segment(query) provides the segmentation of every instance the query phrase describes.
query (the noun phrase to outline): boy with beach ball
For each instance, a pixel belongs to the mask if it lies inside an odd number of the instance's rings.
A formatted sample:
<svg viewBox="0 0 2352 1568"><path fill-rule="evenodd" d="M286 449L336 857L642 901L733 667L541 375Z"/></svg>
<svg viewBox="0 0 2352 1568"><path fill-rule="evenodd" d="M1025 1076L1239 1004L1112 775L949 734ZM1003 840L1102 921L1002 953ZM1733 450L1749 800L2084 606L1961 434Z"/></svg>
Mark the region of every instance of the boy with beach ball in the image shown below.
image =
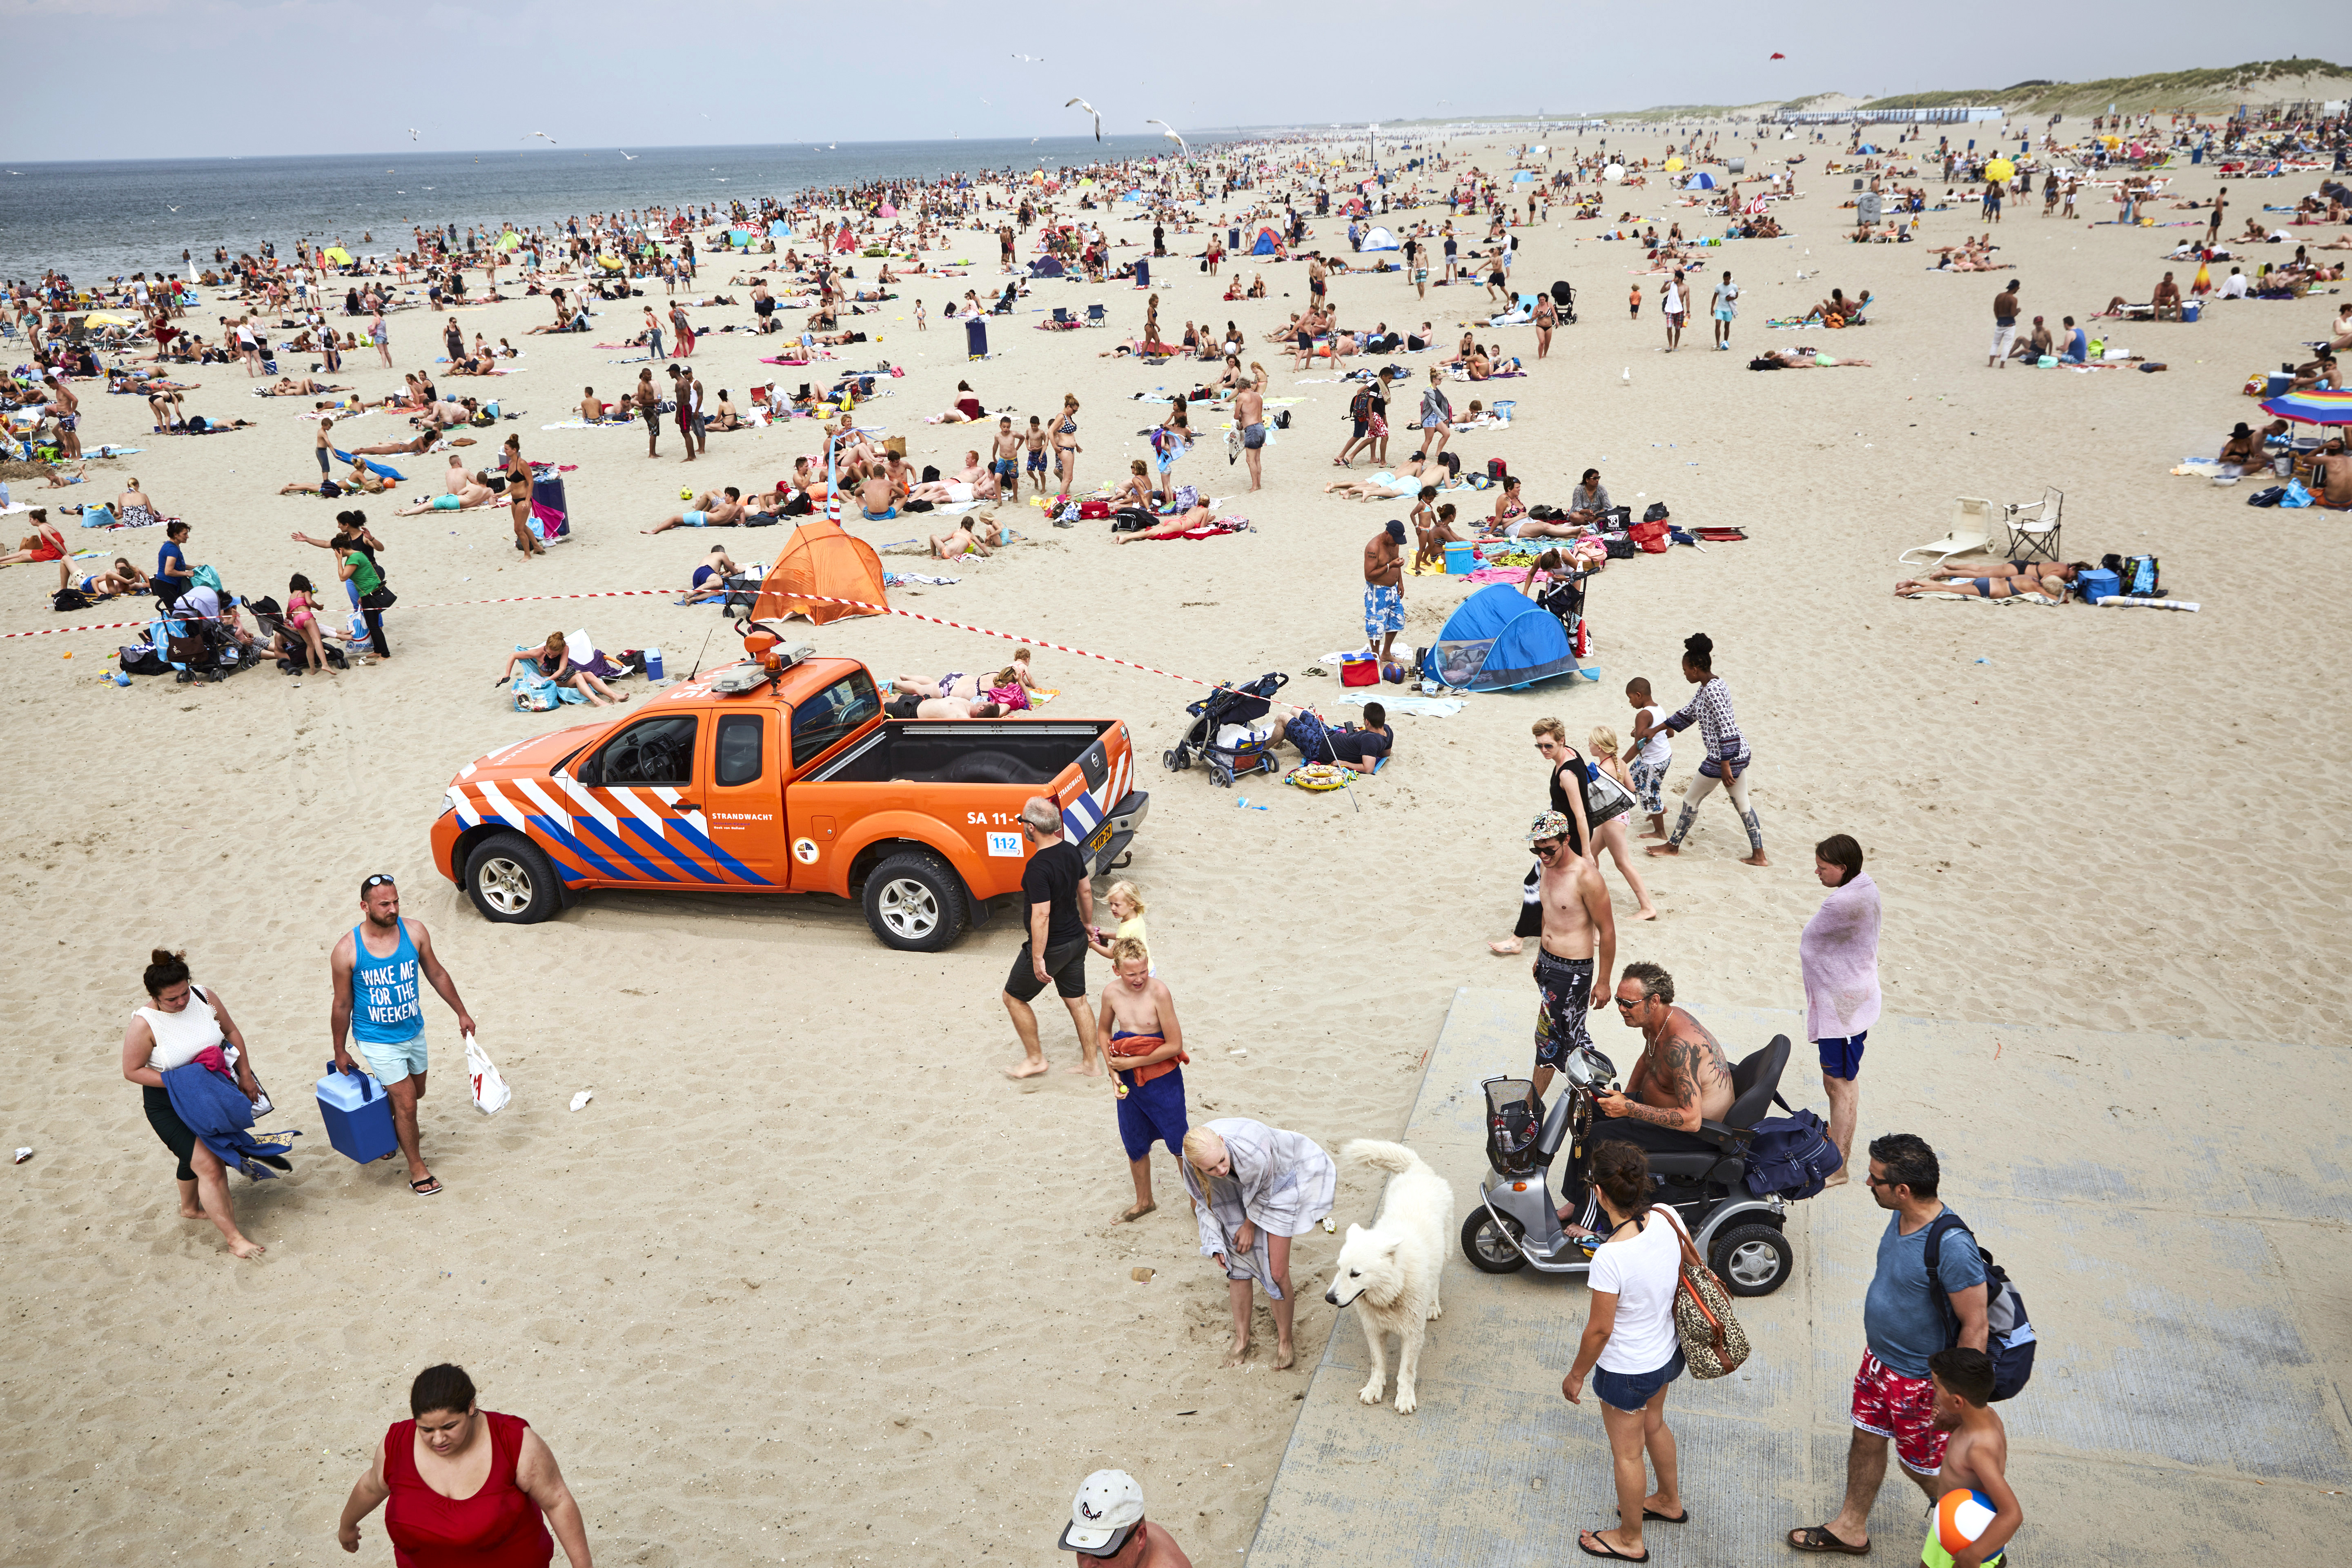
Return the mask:
<svg viewBox="0 0 2352 1568"><path fill-rule="evenodd" d="M1948 1437L1937 1481L1941 1492L1929 1518L1920 1562L1927 1568L1983 1568L2001 1563L2004 1549L2024 1520L2021 1507L2005 1479L2007 1442L2003 1421L1989 1407L1994 1385L1994 1367L1985 1351L1954 1346L1928 1357L1933 1390L1932 1421Z"/></svg>

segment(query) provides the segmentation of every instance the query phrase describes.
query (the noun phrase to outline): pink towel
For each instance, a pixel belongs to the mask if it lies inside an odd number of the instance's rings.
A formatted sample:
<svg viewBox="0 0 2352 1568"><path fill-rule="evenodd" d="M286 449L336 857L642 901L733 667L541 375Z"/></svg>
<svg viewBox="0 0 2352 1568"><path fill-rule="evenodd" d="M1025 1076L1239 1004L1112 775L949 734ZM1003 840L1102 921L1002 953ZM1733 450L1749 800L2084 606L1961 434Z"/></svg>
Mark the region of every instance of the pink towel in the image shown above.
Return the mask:
<svg viewBox="0 0 2352 1568"><path fill-rule="evenodd" d="M1878 1018L1882 1003L1875 955L1882 918L1878 891L1866 873L1857 873L1849 882L1831 891L1801 935L1800 957L1807 1005L1807 1032L1810 1039L1846 1038L1871 1026Z"/></svg>

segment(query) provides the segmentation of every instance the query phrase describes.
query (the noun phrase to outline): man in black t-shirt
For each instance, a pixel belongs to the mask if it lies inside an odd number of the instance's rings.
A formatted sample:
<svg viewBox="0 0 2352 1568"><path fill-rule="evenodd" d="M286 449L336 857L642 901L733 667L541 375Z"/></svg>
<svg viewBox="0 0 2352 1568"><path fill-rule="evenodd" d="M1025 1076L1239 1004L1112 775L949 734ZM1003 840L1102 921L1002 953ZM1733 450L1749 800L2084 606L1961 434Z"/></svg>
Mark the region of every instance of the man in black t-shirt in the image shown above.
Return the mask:
<svg viewBox="0 0 2352 1568"><path fill-rule="evenodd" d="M1085 855L1065 837L1060 812L1053 801L1038 795L1024 803L1019 827L1032 852L1022 879L1027 938L1004 984L1003 1002L1024 1050L1024 1062L1003 1070L1015 1079L1044 1074L1048 1065L1040 1044L1036 1015L1030 1004L1051 980L1070 1014L1080 1043L1082 1061L1065 1070L1101 1073L1085 970L1087 933L1092 916L1092 896Z"/></svg>

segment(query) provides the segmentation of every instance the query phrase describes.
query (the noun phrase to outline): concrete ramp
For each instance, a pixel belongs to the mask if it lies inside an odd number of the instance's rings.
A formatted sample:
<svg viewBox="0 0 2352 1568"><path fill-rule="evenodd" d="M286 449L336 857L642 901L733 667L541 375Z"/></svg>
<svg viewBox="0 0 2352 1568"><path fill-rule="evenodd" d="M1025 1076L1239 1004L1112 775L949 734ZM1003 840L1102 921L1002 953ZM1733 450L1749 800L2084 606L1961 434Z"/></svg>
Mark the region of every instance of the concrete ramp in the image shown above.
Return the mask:
<svg viewBox="0 0 2352 1568"><path fill-rule="evenodd" d="M2341 1121L2352 1077L2341 1049L1884 1018L1869 1036L1855 1170L1869 1137L1903 1130L1927 1137L1943 1161L1942 1193L2019 1283L2042 1340L2033 1383L2000 1409L2012 1440L2011 1479L2028 1515L2015 1547L2020 1563L2094 1565L2204 1562L2244 1552L2287 1563L2334 1561L2352 1522L2352 1431L2343 1391L2352 1369L2352 1141ZM1414 1415L1357 1401L1368 1367L1360 1324L1334 1326L1247 1557L1249 1568L1414 1568L1578 1561L1575 1531L1615 1521L1608 1452L1593 1401L1570 1407L1559 1394L1586 1315L1582 1283L1535 1273L1482 1276L1454 1248L1423 1360ZM1781 1535L1834 1513L1843 1494L1851 1381L1864 1346L1861 1309L1885 1219L1858 1178L1790 1210L1798 1273L1775 1295L1738 1303L1754 1353L1730 1378L1678 1382L1668 1403L1692 1523L1651 1528L1649 1547L1669 1565L1794 1562ZM1535 1001L1532 988L1458 992L1402 1137L1451 1182L1465 1213L1484 1171L1481 1079L1529 1067ZM1780 1032L1800 1043L1782 1089L1792 1105L1827 1106L1797 1013L1697 1006L1735 1060ZM1871 1521L1876 1563L1916 1563L1926 1504L1915 1488L1892 1473ZM1595 1040L1623 1069L1638 1053L1639 1035L1596 1013Z"/></svg>

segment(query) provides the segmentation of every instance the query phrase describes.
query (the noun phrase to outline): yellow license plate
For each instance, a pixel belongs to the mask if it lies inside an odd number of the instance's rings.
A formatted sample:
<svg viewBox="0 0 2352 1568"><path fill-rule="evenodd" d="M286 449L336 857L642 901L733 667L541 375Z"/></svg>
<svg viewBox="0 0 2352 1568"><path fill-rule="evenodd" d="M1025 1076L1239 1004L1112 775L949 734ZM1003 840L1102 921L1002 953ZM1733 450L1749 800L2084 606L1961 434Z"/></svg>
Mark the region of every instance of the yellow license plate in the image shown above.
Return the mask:
<svg viewBox="0 0 2352 1568"><path fill-rule="evenodd" d="M1086 840L1085 848L1090 851L1100 849L1106 845L1113 835L1113 824L1107 819Z"/></svg>

